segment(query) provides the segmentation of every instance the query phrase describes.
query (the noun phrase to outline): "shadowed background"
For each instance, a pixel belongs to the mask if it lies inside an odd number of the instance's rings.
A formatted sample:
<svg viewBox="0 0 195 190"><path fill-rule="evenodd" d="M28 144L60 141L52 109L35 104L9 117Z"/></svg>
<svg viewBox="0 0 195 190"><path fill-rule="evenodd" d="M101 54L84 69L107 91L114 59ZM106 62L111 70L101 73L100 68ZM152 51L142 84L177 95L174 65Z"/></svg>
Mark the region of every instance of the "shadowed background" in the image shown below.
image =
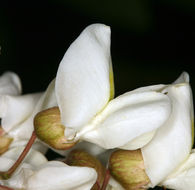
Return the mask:
<svg viewBox="0 0 195 190"><path fill-rule="evenodd" d="M191 76L191 83L195 90L195 84L192 67L195 60L194 51L195 50L194 43L195 35L194 24L195 18L194 14L195 8L195 2L189 0L171 1L143 1L139 0L123 1L111 1L69 0L28 1L10 1L8 0L0 5L0 44L1 48L0 63L0 73L9 70L15 71L21 77L23 85L23 92L27 93L44 90L52 79L55 77L58 66L66 50L73 41L87 25L94 23L103 23L111 26L112 34L112 46L111 48L115 79L116 95L120 94L124 92L141 86L162 83L169 83L175 80L183 70L187 71Z"/></svg>
<svg viewBox="0 0 195 190"><path fill-rule="evenodd" d="M185 70L190 74L193 91L195 92L195 77L193 67L195 60L194 48L195 36L194 24L195 22L195 1L187 0L161 0L157 1L151 0L145 0L113 1L109 0L105 1L101 0L97 1L83 0L59 0L37 1L10 1L8 0L0 3L0 44L1 48L0 59L0 74L8 70L16 72L21 78L23 86L23 92L28 93L42 91L46 89L50 81L55 77L58 66L67 48L87 25L94 23L102 23L111 26L112 34L111 48L115 82L116 95L120 94L138 87L147 85L163 83L171 83Z"/></svg>

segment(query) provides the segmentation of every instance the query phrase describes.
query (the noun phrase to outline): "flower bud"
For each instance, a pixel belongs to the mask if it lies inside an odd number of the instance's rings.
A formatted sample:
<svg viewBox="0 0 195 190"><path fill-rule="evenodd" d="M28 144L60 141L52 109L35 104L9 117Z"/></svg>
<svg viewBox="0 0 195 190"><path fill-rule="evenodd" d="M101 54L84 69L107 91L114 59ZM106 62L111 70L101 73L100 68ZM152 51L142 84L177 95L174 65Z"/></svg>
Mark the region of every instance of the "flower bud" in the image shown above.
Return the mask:
<svg viewBox="0 0 195 190"><path fill-rule="evenodd" d="M8 150L10 145L13 140L12 138L5 136L1 136L0 139L0 155L7 151Z"/></svg>
<svg viewBox="0 0 195 190"><path fill-rule="evenodd" d="M40 112L35 116L34 121L34 127L37 137L44 142L54 148L60 150L64 150L68 149L72 147L77 143L68 141L67 140L64 135L64 132L65 128L61 123L60 112L58 107L54 107Z"/></svg>
<svg viewBox="0 0 195 190"><path fill-rule="evenodd" d="M150 181L148 177L145 172L143 157L142 156L140 148L139 150L135 150L131 151L127 150L118 150L112 153L109 163L109 168L112 176L127 190L142 190Z"/></svg>
<svg viewBox="0 0 195 190"><path fill-rule="evenodd" d="M0 155L7 151L10 145L13 140L14 139L6 135L5 131L1 128L3 127L0 127Z"/></svg>
<svg viewBox="0 0 195 190"><path fill-rule="evenodd" d="M96 158L84 151L80 150L77 149L70 152L66 161L67 164L73 166L77 166L90 167L95 169L98 175L97 182L92 188L91 190L98 190L99 188L99 184L101 187L104 180L105 172L106 171L104 167L100 162L100 161L96 159Z"/></svg>

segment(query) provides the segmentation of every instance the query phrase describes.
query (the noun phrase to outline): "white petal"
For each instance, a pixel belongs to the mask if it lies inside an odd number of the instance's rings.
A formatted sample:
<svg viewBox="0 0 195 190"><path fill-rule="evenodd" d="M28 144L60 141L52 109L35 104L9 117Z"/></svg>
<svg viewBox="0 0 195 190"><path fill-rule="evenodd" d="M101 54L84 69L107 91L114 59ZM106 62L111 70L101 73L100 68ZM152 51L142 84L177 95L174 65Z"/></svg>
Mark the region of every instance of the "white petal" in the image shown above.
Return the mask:
<svg viewBox="0 0 195 190"><path fill-rule="evenodd" d="M10 179L6 180L0 180L0 184L3 185L16 189L25 189L25 184L29 176L29 173L31 176L32 172L32 168L30 164L22 163L17 169L14 173L12 177ZM7 171L15 162L15 160L13 159L1 156L0 157L0 171ZM24 172L25 170L29 172Z"/></svg>
<svg viewBox="0 0 195 190"><path fill-rule="evenodd" d="M14 164L16 160L14 159L1 156L0 157L0 171L6 171ZM17 175L18 175L22 168L26 168L30 169L34 168L29 164L27 163L23 163L20 165L19 166L13 174L14 176Z"/></svg>
<svg viewBox="0 0 195 190"><path fill-rule="evenodd" d="M170 176L169 176L160 184L166 187L171 189L182 190L194 190L195 184L195 153L192 153L186 161Z"/></svg>
<svg viewBox="0 0 195 190"><path fill-rule="evenodd" d="M129 150L135 150L142 147L146 144L151 141L154 136L156 132L156 130L153 130L153 131L145 133L144 134L139 136L140 137L137 137L133 140L124 145L119 147L120 149Z"/></svg>
<svg viewBox="0 0 195 190"><path fill-rule="evenodd" d="M25 189L25 184L29 176L32 175L32 169L31 165L25 163L21 163L23 164L19 166L19 167L14 173L12 177L7 180L0 180L0 184L3 185L16 189ZM7 171L14 163L16 161L9 158L3 157L1 155L0 160L0 171Z"/></svg>
<svg viewBox="0 0 195 190"><path fill-rule="evenodd" d="M15 73L11 72L7 72L5 73L1 76L0 77L0 95L16 95L20 94L22 89L21 84L20 78Z"/></svg>
<svg viewBox="0 0 195 190"><path fill-rule="evenodd" d="M190 78L189 80L189 74L186 72L182 72L184 73L180 73L182 74L175 80L173 84L185 83L189 83Z"/></svg>
<svg viewBox="0 0 195 190"><path fill-rule="evenodd" d="M44 165L37 171L35 172L33 176L29 178L26 190L55 190L53 189L62 190L90 190L94 183L96 182L97 174L95 170L91 168L83 167L77 167L69 166L61 162L53 161L51 161Z"/></svg>
<svg viewBox="0 0 195 190"><path fill-rule="evenodd" d="M131 93L138 92L146 92L151 91L160 92L166 87L168 86L163 84L159 84L157 85L152 85L138 88L132 91L131 92Z"/></svg>
<svg viewBox="0 0 195 190"><path fill-rule="evenodd" d="M108 190L125 190L115 179L111 177L109 181L109 183L107 189Z"/></svg>
<svg viewBox="0 0 195 190"><path fill-rule="evenodd" d="M15 161L11 159L4 157L0 156L0 171L6 171L13 165Z"/></svg>
<svg viewBox="0 0 195 190"><path fill-rule="evenodd" d="M60 155L67 156L72 150L77 149L83 150L96 157L101 154L105 152L107 150L105 149L104 149L101 147L95 144L89 142L83 141L81 142L80 142L73 146L72 148L65 151L63 150L57 150L53 149L53 151L54 151L60 154Z"/></svg>
<svg viewBox="0 0 195 190"><path fill-rule="evenodd" d="M47 162L47 160L45 156L39 152L31 148L31 149L25 158L23 162L27 163L34 167L38 168L41 165ZM20 155L24 149L26 147L22 146L24 147L17 147L10 149L1 156L8 158L9 158L13 160L17 160Z"/></svg>
<svg viewBox="0 0 195 190"><path fill-rule="evenodd" d="M16 127L23 122L30 116L33 111L36 104L41 95L42 94L38 93L36 94L32 94L20 96L11 96L7 95L0 97L0 116L2 119L2 126L5 131L8 132L11 130L13 130L14 127Z"/></svg>
<svg viewBox="0 0 195 190"><path fill-rule="evenodd" d="M32 147L32 149L36 150L43 154L45 154L47 152L48 148L48 146L47 146L41 142L40 141L38 138L33 144ZM26 146L27 142L28 144L29 138L24 137L24 139L17 138L13 140L9 147L9 149L17 147ZM29 136L31 134L30 132Z"/></svg>
<svg viewBox="0 0 195 190"><path fill-rule="evenodd" d="M111 95L110 94L111 89L110 84L110 69L111 71L110 64L110 28L102 24L93 24L86 28L80 35L71 45L65 54L61 62L57 73L56 82L56 94L57 100L61 113L62 122L66 127L65 136L70 137L78 130L83 126L87 124L98 112L102 110L107 103Z"/></svg>
<svg viewBox="0 0 195 190"><path fill-rule="evenodd" d="M2 180L2 182L0 179L0 183L3 183L1 184L11 188L19 190L23 190L26 189L26 184L28 179L32 174L33 176L33 170L29 168L23 168L16 174L18 175L13 175L10 179L6 180Z"/></svg>
<svg viewBox="0 0 195 190"><path fill-rule="evenodd" d="M0 184L11 187L15 189L26 189L26 184L28 179L33 173L33 169L40 168L40 166L46 163L48 161L47 160L44 155L35 150L31 149L27 156L25 158L23 162L16 170L11 178L7 180L0 180ZM23 151L24 147L17 147L9 150L7 152L0 156L0 171L7 171L15 162L21 153Z"/></svg>
<svg viewBox="0 0 195 190"><path fill-rule="evenodd" d="M188 83L183 83L181 84L171 85L161 92L167 94L171 100L172 104L172 112L168 120L163 126L159 128L155 136L149 144L142 148L142 152L147 175L150 179L153 187L162 181L172 172L186 159L190 152L192 145L192 107L193 103L192 102L191 91L190 87Z"/></svg>
<svg viewBox="0 0 195 190"><path fill-rule="evenodd" d="M92 142L101 146L108 149L123 146L130 142L136 138L146 133L151 132L159 127L166 121L169 116L171 110L169 98L165 95L160 93L150 91L148 92L134 92L132 91L116 98L109 103L102 113L97 116L92 126L96 126L96 128L88 132L83 131L82 137L84 140ZM150 138L145 138L146 142L143 144L144 138L141 145L147 143ZM89 124L89 131L91 126ZM139 143L136 145L140 146Z"/></svg>
<svg viewBox="0 0 195 190"><path fill-rule="evenodd" d="M43 94L38 102L35 107L34 113L37 113L43 110L53 107L57 106L57 102L55 92L55 79L53 79L49 85L46 90Z"/></svg>
<svg viewBox="0 0 195 190"><path fill-rule="evenodd" d="M28 117L22 123L20 120L20 125L16 127L9 132L9 135L15 138L16 141L16 139L23 140L27 140L30 138L31 134L34 129L33 122L34 116L39 112L45 109L52 107L57 106L56 98L54 88L55 90L55 80L53 80L50 84L45 92L40 94L40 95L37 99L32 106L33 106L33 109Z"/></svg>

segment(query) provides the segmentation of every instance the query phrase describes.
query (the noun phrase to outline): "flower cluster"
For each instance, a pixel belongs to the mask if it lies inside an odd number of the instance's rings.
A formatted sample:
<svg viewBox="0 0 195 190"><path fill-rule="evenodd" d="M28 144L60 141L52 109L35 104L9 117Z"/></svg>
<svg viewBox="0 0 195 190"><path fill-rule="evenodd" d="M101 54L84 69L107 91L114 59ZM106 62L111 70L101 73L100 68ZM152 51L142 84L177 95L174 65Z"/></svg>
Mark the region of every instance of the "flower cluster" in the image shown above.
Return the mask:
<svg viewBox="0 0 195 190"><path fill-rule="evenodd" d="M194 121L192 95L189 80L189 75L185 72L172 84L162 84L139 88L114 98L114 84L110 51L110 28L102 24L94 24L87 27L71 45L66 52L59 66L56 77L49 85L45 92L21 95L21 83L19 78L15 73L7 72L0 76L0 116L1 120L0 131L0 189L37 190L134 190L147 189L151 187L160 186L178 190L195 190L195 152L192 148L193 144L193 125ZM62 160L48 161L44 155L49 148L63 156Z"/></svg>

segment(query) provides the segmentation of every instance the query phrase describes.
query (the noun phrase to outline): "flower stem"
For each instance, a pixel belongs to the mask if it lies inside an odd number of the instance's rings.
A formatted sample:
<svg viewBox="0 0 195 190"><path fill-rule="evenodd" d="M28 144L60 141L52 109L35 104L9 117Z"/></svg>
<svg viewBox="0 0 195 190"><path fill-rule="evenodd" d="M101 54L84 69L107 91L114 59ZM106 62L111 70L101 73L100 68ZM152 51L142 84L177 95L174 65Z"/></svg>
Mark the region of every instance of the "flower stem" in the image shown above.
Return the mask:
<svg viewBox="0 0 195 190"><path fill-rule="evenodd" d="M105 175L104 180L102 186L100 190L106 190L106 188L108 184L110 177L110 173L109 169L107 169Z"/></svg>
<svg viewBox="0 0 195 190"><path fill-rule="evenodd" d="M96 185L98 190L101 190L101 187L99 182L97 180L96 182L95 186ZM92 189L93 189L93 188L92 187Z"/></svg>
<svg viewBox="0 0 195 190"><path fill-rule="evenodd" d="M36 136L35 131L33 131L31 136L25 148L17 160L14 164L8 171L4 172L0 172L0 178L2 177L3 179L7 179L11 177L11 176L15 171L21 163L29 151L33 144L36 138Z"/></svg>
<svg viewBox="0 0 195 190"><path fill-rule="evenodd" d="M0 190L15 190L6 186L0 185Z"/></svg>

